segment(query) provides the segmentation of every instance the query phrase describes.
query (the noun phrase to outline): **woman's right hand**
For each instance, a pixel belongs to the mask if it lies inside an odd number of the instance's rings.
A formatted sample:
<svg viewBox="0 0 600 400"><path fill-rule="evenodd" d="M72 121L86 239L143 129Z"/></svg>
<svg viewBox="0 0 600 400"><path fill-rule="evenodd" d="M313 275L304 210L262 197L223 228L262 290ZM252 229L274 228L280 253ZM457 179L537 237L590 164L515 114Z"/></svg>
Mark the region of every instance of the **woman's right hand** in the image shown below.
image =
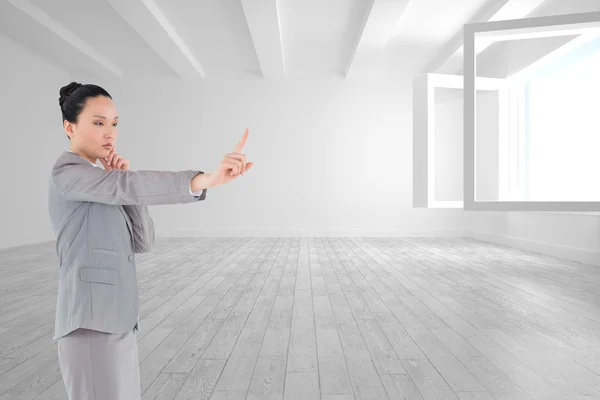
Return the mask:
<svg viewBox="0 0 600 400"><path fill-rule="evenodd" d="M235 179L240 175L242 175L252 167L254 163L246 161L246 156L241 153L243 146L244 146L248 136L248 129L246 129L240 141L237 145L232 153L227 153L222 159L215 172L212 172L209 182L210 187L212 187L228 183Z"/></svg>

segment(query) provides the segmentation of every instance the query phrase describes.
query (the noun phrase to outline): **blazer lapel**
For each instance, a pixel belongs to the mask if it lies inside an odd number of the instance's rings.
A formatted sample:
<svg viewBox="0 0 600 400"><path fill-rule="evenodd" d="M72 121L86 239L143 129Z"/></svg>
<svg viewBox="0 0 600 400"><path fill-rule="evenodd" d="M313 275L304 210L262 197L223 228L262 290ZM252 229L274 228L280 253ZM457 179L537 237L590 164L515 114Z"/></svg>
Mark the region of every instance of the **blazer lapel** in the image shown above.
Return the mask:
<svg viewBox="0 0 600 400"><path fill-rule="evenodd" d="M123 215L123 216L125 219L131 237L133 238L133 233L130 219L123 207L122 205L117 205L118 208Z"/></svg>

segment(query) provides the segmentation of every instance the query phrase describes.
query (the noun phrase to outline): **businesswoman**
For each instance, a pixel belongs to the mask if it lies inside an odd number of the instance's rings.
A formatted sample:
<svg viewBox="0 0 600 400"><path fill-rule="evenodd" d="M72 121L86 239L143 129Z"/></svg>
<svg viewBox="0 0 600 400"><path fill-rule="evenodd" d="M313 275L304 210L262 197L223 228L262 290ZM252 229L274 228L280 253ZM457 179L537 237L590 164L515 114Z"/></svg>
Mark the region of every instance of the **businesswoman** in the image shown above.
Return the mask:
<svg viewBox="0 0 600 400"><path fill-rule="evenodd" d="M247 129L233 152L225 154L213 174L195 170L169 171L131 170L129 161L117 153L115 148L118 136L118 115L111 96L102 87L72 82L60 89L59 104L61 108L64 129L70 142L70 148L59 156L53 167L49 183L49 210L52 227L56 236L56 248L60 264L54 340L57 340L60 369L70 400L140 400L141 392L137 342L135 332L139 330L139 306L135 254L150 251L154 242L154 223L147 209L147 205L193 203L206 199L206 189L231 182L253 166L241 152L248 136ZM99 159L103 167L95 165Z"/></svg>

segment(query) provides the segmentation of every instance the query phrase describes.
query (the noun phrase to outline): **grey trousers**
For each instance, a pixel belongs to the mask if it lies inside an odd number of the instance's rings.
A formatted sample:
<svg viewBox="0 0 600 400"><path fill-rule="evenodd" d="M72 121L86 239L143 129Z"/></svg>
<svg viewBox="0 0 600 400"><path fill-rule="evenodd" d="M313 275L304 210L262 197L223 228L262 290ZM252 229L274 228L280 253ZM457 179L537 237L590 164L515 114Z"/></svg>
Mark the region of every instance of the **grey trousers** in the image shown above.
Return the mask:
<svg viewBox="0 0 600 400"><path fill-rule="evenodd" d="M58 351L60 368L67 392L69 400L141 400L141 391L137 339L133 330L125 334L113 334L80 328L58 339Z"/></svg>

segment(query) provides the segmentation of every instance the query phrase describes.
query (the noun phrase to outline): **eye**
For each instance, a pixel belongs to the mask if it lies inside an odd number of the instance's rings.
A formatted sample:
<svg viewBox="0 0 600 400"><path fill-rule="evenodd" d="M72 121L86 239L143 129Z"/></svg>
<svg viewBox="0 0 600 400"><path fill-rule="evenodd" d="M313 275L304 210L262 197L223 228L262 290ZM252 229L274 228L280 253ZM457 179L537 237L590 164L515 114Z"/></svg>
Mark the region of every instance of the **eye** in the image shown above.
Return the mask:
<svg viewBox="0 0 600 400"><path fill-rule="evenodd" d="M117 126L118 123L115 123L114 126Z"/></svg>
<svg viewBox="0 0 600 400"><path fill-rule="evenodd" d="M102 124L102 122L96 122L96 124Z"/></svg>

